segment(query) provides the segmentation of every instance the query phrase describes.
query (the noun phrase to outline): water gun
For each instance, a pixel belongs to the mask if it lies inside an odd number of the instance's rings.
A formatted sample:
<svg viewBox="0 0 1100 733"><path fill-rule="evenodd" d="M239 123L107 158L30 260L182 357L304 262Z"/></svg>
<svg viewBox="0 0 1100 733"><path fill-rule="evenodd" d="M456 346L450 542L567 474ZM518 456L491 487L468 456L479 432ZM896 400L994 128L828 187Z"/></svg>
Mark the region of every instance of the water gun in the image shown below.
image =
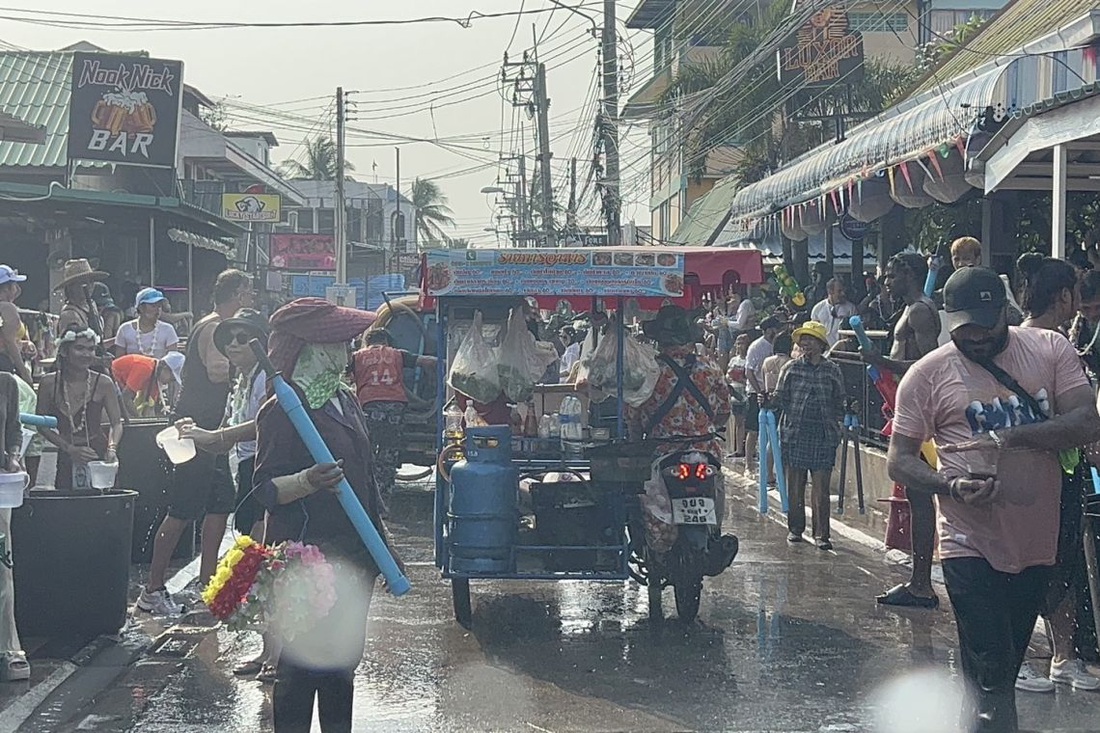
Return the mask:
<svg viewBox="0 0 1100 733"><path fill-rule="evenodd" d="M923 291L926 297L931 298L935 291L935 287L938 273L943 263L943 258L938 252L929 258L928 263L928 271Z"/></svg>
<svg viewBox="0 0 1100 733"><path fill-rule="evenodd" d="M392 555L345 477L337 487L337 497L341 505L385 579L388 587L394 596L402 596L410 590L411 586L407 578L398 567ZM274 368L268 359L264 347L254 338L250 345L274 390L278 403L289 419L316 463L336 463L335 459L317 430L296 392Z"/></svg>
<svg viewBox="0 0 1100 733"><path fill-rule="evenodd" d="M789 299L798 309L806 305L806 298L799 285L782 264L777 264L772 270L781 294Z"/></svg>
<svg viewBox="0 0 1100 733"><path fill-rule="evenodd" d="M19 413L19 419L20 423L29 427L42 428L48 428L55 429L58 424L57 417L42 415L23 413Z"/></svg>

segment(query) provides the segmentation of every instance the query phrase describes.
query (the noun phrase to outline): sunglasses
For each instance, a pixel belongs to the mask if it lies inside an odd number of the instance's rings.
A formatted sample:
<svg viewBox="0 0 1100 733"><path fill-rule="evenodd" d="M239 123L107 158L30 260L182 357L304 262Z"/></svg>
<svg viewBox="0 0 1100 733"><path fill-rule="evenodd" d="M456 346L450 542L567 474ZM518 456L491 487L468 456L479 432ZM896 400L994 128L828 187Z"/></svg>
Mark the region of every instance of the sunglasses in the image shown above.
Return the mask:
<svg viewBox="0 0 1100 733"><path fill-rule="evenodd" d="M228 343L235 343L239 345L248 345L252 339L252 335L246 332L237 332L230 335Z"/></svg>

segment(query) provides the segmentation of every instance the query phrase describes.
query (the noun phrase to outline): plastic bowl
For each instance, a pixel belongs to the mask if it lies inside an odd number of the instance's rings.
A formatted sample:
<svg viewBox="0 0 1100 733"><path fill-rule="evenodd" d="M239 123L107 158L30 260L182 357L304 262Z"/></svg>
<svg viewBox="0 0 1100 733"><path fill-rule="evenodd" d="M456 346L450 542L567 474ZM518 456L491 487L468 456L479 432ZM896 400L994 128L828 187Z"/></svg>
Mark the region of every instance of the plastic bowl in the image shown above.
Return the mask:
<svg viewBox="0 0 1100 733"><path fill-rule="evenodd" d="M30 480L29 475L25 472L17 472L13 473L0 473L0 508L16 508L23 504L25 490L29 484Z"/></svg>

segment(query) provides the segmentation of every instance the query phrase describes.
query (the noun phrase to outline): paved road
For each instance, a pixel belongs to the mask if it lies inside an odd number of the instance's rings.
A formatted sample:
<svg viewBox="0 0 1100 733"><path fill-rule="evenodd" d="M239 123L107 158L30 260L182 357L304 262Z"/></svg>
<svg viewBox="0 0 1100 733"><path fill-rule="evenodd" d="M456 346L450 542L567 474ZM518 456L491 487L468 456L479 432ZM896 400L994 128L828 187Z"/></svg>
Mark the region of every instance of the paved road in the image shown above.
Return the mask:
<svg viewBox="0 0 1100 733"><path fill-rule="evenodd" d="M742 540L742 553L727 573L706 583L699 623L687 628L671 620L654 626L647 621L645 592L632 583L474 583L474 627L468 632L453 622L449 589L431 565L430 495L406 493L395 504L393 525L409 561L414 593L400 601L382 596L374 606L369 646L357 680L356 731L872 731L949 733L954 727L954 627L948 610L899 614L877 608L872 596L897 578L877 554L853 541L838 540L836 552L824 553L809 545L787 546L784 528L758 514L748 502L730 501L730 521ZM235 680L227 671L258 648L255 635L183 628L195 649L182 659L152 654L65 730L139 730L145 733L197 731L269 731L267 695L257 682ZM1024 725L1040 731L1096 731L1097 694L1061 692L1056 696L1027 696L1021 703ZM898 676L905 676L888 707L876 706L876 691ZM874 720L885 709L893 718L877 727Z"/></svg>

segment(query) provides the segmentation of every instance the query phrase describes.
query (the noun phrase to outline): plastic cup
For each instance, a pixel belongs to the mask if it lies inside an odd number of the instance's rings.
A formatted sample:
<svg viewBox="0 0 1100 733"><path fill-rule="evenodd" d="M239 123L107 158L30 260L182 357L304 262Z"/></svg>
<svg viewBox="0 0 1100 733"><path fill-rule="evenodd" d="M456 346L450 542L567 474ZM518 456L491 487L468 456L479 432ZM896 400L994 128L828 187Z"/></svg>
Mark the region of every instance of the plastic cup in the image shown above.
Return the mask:
<svg viewBox="0 0 1100 733"><path fill-rule="evenodd" d="M171 462L176 465L185 463L193 459L196 455L196 448L193 440L189 438L180 439L177 427L171 426L159 432L155 439L157 444L168 456Z"/></svg>
<svg viewBox="0 0 1100 733"><path fill-rule="evenodd" d="M20 453L20 458L24 457L30 444L37 432L36 430L29 430L26 428L21 428L22 438Z"/></svg>
<svg viewBox="0 0 1100 733"><path fill-rule="evenodd" d="M89 471L89 480L93 488L100 489L108 489L113 488L119 465L117 461L113 463L109 463L102 461L92 461L87 464Z"/></svg>

